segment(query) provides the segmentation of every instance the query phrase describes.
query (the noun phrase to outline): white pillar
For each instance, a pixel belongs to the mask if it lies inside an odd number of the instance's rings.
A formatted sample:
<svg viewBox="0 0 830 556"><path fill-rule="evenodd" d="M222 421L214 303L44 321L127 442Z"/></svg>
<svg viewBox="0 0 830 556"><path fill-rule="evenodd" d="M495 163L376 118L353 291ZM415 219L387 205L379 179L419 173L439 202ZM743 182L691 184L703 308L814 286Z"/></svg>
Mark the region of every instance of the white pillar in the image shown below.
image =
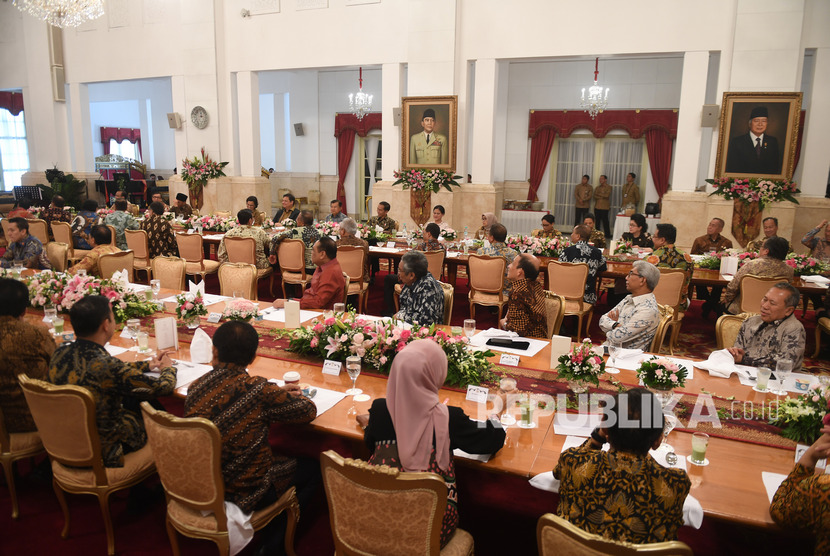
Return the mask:
<svg viewBox="0 0 830 556"><path fill-rule="evenodd" d="M175 166L180 172L182 160L188 157L188 145L187 134L185 130L189 122L189 112L187 108L185 89L185 78L180 75L174 75L171 79L171 87L173 108L173 112L179 114L182 120L182 128L174 131L175 159Z"/></svg>
<svg viewBox="0 0 830 556"><path fill-rule="evenodd" d="M475 80L475 109L473 117L472 164L471 173L474 177L476 183L483 184L493 183L494 172L493 151L495 132L495 126L499 65L494 59L476 61Z"/></svg>
<svg viewBox="0 0 830 556"><path fill-rule="evenodd" d="M701 147L702 129L700 123L702 108L705 101L709 59L709 51L686 52L684 58L676 144L674 150L673 173L670 181L673 191L694 191L698 172L698 161ZM710 129L706 128L706 133L711 133Z"/></svg>
<svg viewBox="0 0 830 556"><path fill-rule="evenodd" d="M394 181L393 172L401 167L401 127L395 125L393 109L402 107L401 98L403 94L404 69L401 63L391 63L382 65L382 133L383 147L382 180L387 181Z"/></svg>
<svg viewBox="0 0 830 556"><path fill-rule="evenodd" d="M820 94L830 86L830 48L816 49L814 73L810 103L806 110L805 132L803 138L799 165L801 169L801 176L799 187L804 195L824 197L830 169L830 161L827 156L827 142L825 138L827 125L830 120L830 98L825 94Z"/></svg>
<svg viewBox="0 0 830 556"><path fill-rule="evenodd" d="M240 161L239 174L245 176L259 176L261 167L260 123L259 114L259 92L258 73L249 71L243 71L236 74L236 99L237 105L233 115L237 120Z"/></svg>
<svg viewBox="0 0 830 556"><path fill-rule="evenodd" d="M94 160L92 146L93 136L92 138L90 111L88 85L84 83L70 83L69 87L70 91L69 95L72 126L71 138L74 149L73 169L77 171L94 172ZM147 146L150 141L145 140L144 149L147 150Z"/></svg>

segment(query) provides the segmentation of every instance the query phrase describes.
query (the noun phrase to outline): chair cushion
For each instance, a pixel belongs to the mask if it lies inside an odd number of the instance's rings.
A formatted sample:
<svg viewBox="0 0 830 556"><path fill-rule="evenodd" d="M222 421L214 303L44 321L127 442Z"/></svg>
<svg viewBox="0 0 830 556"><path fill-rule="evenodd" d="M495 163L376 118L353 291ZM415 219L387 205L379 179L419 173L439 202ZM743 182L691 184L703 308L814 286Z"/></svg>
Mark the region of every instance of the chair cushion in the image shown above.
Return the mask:
<svg viewBox="0 0 830 556"><path fill-rule="evenodd" d="M580 309L579 302L574 300L566 300L565 305L565 314L571 315L576 314L582 313L586 313L592 308L592 304L587 303L583 302L581 312Z"/></svg>
<svg viewBox="0 0 830 556"><path fill-rule="evenodd" d="M296 272L282 271L282 277L284 282L295 283L305 283L310 282L312 275L306 274L305 282L302 278L302 273Z"/></svg>
<svg viewBox="0 0 830 556"><path fill-rule="evenodd" d="M471 534L459 528L457 528L455 532L445 547L440 552L441 556L465 556L472 555L474 551L474 541Z"/></svg>
<svg viewBox="0 0 830 556"><path fill-rule="evenodd" d="M367 290L369 284L364 282L362 288L359 283L350 283L348 291L349 291L349 295L357 294Z"/></svg>
<svg viewBox="0 0 830 556"><path fill-rule="evenodd" d="M218 523L214 513L205 515L200 511L194 510L175 500L169 499L167 505L168 517L181 528L196 532L213 533L218 533ZM287 491L276 501L267 507L254 511L251 517L251 525L257 530L289 506L289 502L292 498L291 494Z"/></svg>
<svg viewBox="0 0 830 556"><path fill-rule="evenodd" d="M135 258L133 266L137 269L147 269L152 267L151 262L147 259L143 259Z"/></svg>
<svg viewBox="0 0 830 556"><path fill-rule="evenodd" d="M186 274L198 274L202 272L209 274L217 272L220 265L219 261L215 261L210 259L203 259L204 267L204 271L201 270L201 266L199 263L191 262L187 262L187 267Z"/></svg>
<svg viewBox="0 0 830 556"><path fill-rule="evenodd" d="M10 433L10 445L11 453L27 451L28 450L42 448L42 443L39 435L37 431L31 431L33 432L14 433Z"/></svg>
<svg viewBox="0 0 830 556"><path fill-rule="evenodd" d="M499 300L499 294L493 294L483 293L476 291L470 297L470 302L473 303L488 305L493 305L506 304L509 298L503 295L501 303Z"/></svg>
<svg viewBox="0 0 830 556"><path fill-rule="evenodd" d="M107 481L110 486L116 486L148 474L156 468L149 444L137 451L124 456L124 466L116 468L106 468ZM95 485L94 473L91 468L75 468L67 467L53 460L52 465L53 473L58 482L69 487L87 487Z"/></svg>

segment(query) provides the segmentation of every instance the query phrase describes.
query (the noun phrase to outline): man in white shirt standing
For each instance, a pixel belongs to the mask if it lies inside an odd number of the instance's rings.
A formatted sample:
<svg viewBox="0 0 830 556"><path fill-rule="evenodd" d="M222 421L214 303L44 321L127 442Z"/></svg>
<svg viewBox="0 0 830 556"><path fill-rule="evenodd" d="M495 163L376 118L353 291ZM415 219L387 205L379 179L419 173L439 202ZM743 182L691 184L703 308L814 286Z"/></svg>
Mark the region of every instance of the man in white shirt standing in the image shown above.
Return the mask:
<svg viewBox="0 0 830 556"><path fill-rule="evenodd" d="M612 310L601 317L599 324L600 328L606 333L607 343L614 342L620 344L622 348L649 350L660 320L660 313L653 291L660 279L660 271L653 265L645 261L635 261L631 270L626 277L626 287L630 293Z"/></svg>

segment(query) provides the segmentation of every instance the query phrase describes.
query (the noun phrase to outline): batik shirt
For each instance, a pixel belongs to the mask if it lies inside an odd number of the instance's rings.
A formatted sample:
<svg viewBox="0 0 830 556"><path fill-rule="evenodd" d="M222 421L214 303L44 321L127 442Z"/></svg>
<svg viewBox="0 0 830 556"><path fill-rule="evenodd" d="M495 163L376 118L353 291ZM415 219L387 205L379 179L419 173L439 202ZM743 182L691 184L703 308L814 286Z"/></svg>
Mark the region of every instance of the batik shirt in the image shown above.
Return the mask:
<svg viewBox="0 0 830 556"><path fill-rule="evenodd" d="M320 239L320 235L316 228L312 226L300 226L283 232L273 237L271 241L271 254L277 255L279 244L286 239L301 239L305 245L305 265L307 269L311 269L315 268L312 258L313 246L316 241Z"/></svg>
<svg viewBox="0 0 830 556"><path fill-rule="evenodd" d="M330 213L326 216L324 221L327 222L332 222L339 223L346 219L347 217L346 213L340 212L335 216Z"/></svg>
<svg viewBox="0 0 830 556"><path fill-rule="evenodd" d="M594 246L600 249L604 249L606 246L606 239L604 233L594 228L591 232L589 239L589 242L594 244Z"/></svg>
<svg viewBox="0 0 830 556"><path fill-rule="evenodd" d="M427 274L408 286L404 286L400 295L400 311L394 316L398 319L411 324L417 323L426 326L443 323L444 297L443 289L439 282L430 273Z"/></svg>
<svg viewBox="0 0 830 556"><path fill-rule="evenodd" d="M68 269L68 273L73 274L77 274L78 270L85 270L89 276L101 276L99 265L100 256L105 254L122 252L120 249L109 244L104 245L98 245L84 255L84 258L72 267Z"/></svg>
<svg viewBox="0 0 830 556"><path fill-rule="evenodd" d="M268 440L271 423L308 423L316 417L316 406L309 398L289 395L286 391L262 377L251 376L243 369L230 365L226 367L217 367L196 381L189 387L185 405L185 417L201 417L211 420L217 427L222 437L221 467L225 486L225 499L240 507L243 512L251 512L271 487L280 496L290 487L296 467L296 459L274 455Z"/></svg>
<svg viewBox="0 0 830 556"><path fill-rule="evenodd" d="M749 242L746 247L747 252L751 251L755 252L759 252L763 246L767 239L771 239L779 236L771 236L770 238L764 237ZM787 252L789 253L793 252L793 248L789 241L785 240L787 242L788 248Z"/></svg>
<svg viewBox="0 0 830 556"><path fill-rule="evenodd" d="M18 381L18 374L25 374L31 378L44 380L47 376L50 360L55 348L55 342L51 335L43 324L34 324L9 316L0 316L0 401L7 430L11 433L35 431L37 429Z"/></svg>
<svg viewBox="0 0 830 556"><path fill-rule="evenodd" d="M9 244L0 262L0 267L5 268L13 268L17 263L30 268L41 269L47 269L51 268L40 240L31 235L27 235L22 241L16 242Z"/></svg>
<svg viewBox="0 0 830 556"><path fill-rule="evenodd" d="M814 258L830 261L830 242L823 238L816 237L820 230L820 228L815 228L806 233L802 239L802 244L811 249L811 256Z"/></svg>
<svg viewBox="0 0 830 556"><path fill-rule="evenodd" d="M71 223L72 219L71 215L66 209L54 207L50 205L41 214L41 218L49 224L54 221ZM53 235L51 229L51 225L47 226L49 233L49 238L53 240Z"/></svg>
<svg viewBox="0 0 830 556"><path fill-rule="evenodd" d="M438 241L433 239L426 241L422 241L413 249L424 252L431 251L441 251L445 250L444 245Z"/></svg>
<svg viewBox="0 0 830 556"><path fill-rule="evenodd" d="M367 224L370 228L374 228L375 226L379 226L384 229L384 234L391 235L396 235L396 221L387 216L381 218L374 216L368 220Z"/></svg>
<svg viewBox="0 0 830 556"><path fill-rule="evenodd" d="M83 339L78 339L73 343L67 343L57 348L51 360L48 379L52 384L63 385L68 384L80 386L89 390L95 403L96 420L101 442L103 460L106 467L123 467L123 458L125 454L136 451L143 447L147 440L139 405L141 401L172 394L176 384L176 369L172 367L161 368L159 379L147 374L151 370L148 362L125 362L111 356L102 345Z"/></svg>
<svg viewBox="0 0 830 556"><path fill-rule="evenodd" d="M174 233L169 222L161 216L154 214L146 217L141 224L141 229L146 231L148 235L149 258L152 259L158 256L176 256L178 251Z"/></svg>
<svg viewBox="0 0 830 556"><path fill-rule="evenodd" d="M106 225L110 225L114 227L116 231L116 235L115 242L118 248L122 250L128 250L126 239L125 230L139 230L139 224L132 215L124 211L115 211L105 217L104 222Z"/></svg>
<svg viewBox="0 0 830 556"><path fill-rule="evenodd" d="M726 307L728 312L732 314L736 314L740 313L740 304L738 299L739 287L742 278L748 274L765 277L782 277L782 281L792 282L794 275L794 269L782 261L767 256L747 262L741 266L733 278L722 292L721 303ZM752 312L760 312L760 304L758 308Z"/></svg>
<svg viewBox="0 0 830 556"><path fill-rule="evenodd" d="M217 259L221 262L228 262L227 252L224 239L229 237L248 238L253 238L255 241L255 257L256 261L255 266L259 269L266 269L271 267L265 251L270 249L271 238L261 227L247 226L243 225L228 230L223 238L217 251Z"/></svg>
<svg viewBox="0 0 830 556"><path fill-rule="evenodd" d="M599 325L602 330L606 332L607 342L618 342L623 348L649 350L660 320L659 308L654 293L647 293L636 297L629 294L613 309L617 311L618 317L617 321L612 320L607 313L600 318Z"/></svg>
<svg viewBox="0 0 830 556"><path fill-rule="evenodd" d="M751 317L742 324L735 342L734 347L742 348L745 352L741 364L749 366L763 366L775 369L777 359L789 359L793 361L793 371L800 371L803 363L806 340L806 333L803 325L793 313L788 317L765 324L760 315Z"/></svg>
<svg viewBox="0 0 830 556"><path fill-rule="evenodd" d="M706 254L712 251L718 252L732 248L732 241L718 234L718 235L714 241L708 234L706 234L695 239L690 252L694 255L697 254Z"/></svg>
<svg viewBox="0 0 830 556"><path fill-rule="evenodd" d="M624 232L621 237L622 241L630 243L635 247L642 248L653 248L653 241L651 235L648 233L641 233L640 236L635 238L630 232Z"/></svg>
<svg viewBox="0 0 830 556"><path fill-rule="evenodd" d="M669 244L654 250L646 260L652 264L659 268L675 268L687 271L693 268L692 258L683 251L677 249L673 244ZM691 273L687 272L686 280L685 280L681 294L681 305L688 306L687 294L688 288L691 278Z"/></svg>
<svg viewBox="0 0 830 556"><path fill-rule="evenodd" d="M584 302L592 304L596 303L596 278L598 274L605 271L607 267L605 259L601 252L598 248L590 246L586 241L580 241L563 250L559 260L563 262L576 263L586 263L589 269L585 287ZM556 279L556 276L550 276L549 280L552 285Z"/></svg>
<svg viewBox="0 0 830 556"><path fill-rule="evenodd" d="M661 467L649 454L641 456L625 452L592 449L589 438L583 445L563 451L553 472L554 477L561 481L557 514L583 530L614 540L635 543L653 543L677 539L677 530L683 523L683 505L692 483L684 470Z"/></svg>
<svg viewBox="0 0 830 556"><path fill-rule="evenodd" d="M545 304L545 296L542 285L537 281L529 281L525 279L513 280L506 319L506 328L524 337L541 338L547 338L547 314Z"/></svg>
<svg viewBox="0 0 830 556"><path fill-rule="evenodd" d="M546 232L542 229L536 231L534 237L543 238L556 238L561 237L561 232L553 228L550 232Z"/></svg>
<svg viewBox="0 0 830 556"><path fill-rule="evenodd" d="M797 463L786 479L781 484L773 497L770 512L774 521L783 527L809 531L816 535L816 544L814 554L830 554L830 475L824 474L815 475L816 470Z"/></svg>
<svg viewBox="0 0 830 556"><path fill-rule="evenodd" d="M89 250L93 248L88 242L90 235L92 226L98 221L99 217L95 211L80 210L78 215L84 218L86 223L83 229L79 234L74 236L75 244L75 248Z"/></svg>

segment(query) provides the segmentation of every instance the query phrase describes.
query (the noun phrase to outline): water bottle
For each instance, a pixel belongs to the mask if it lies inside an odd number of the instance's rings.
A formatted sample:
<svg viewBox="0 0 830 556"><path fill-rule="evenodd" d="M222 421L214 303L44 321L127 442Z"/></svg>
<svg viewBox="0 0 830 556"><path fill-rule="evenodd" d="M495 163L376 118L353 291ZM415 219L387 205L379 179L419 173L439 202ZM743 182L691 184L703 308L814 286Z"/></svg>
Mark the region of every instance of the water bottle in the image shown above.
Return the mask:
<svg viewBox="0 0 830 556"><path fill-rule="evenodd" d="M402 227L403 238L404 237L408 237L407 231L407 227L405 223L404 223Z"/></svg>
<svg viewBox="0 0 830 556"><path fill-rule="evenodd" d="M466 226L465 225L464 231L464 237L465 245L469 237L468 227Z"/></svg>

